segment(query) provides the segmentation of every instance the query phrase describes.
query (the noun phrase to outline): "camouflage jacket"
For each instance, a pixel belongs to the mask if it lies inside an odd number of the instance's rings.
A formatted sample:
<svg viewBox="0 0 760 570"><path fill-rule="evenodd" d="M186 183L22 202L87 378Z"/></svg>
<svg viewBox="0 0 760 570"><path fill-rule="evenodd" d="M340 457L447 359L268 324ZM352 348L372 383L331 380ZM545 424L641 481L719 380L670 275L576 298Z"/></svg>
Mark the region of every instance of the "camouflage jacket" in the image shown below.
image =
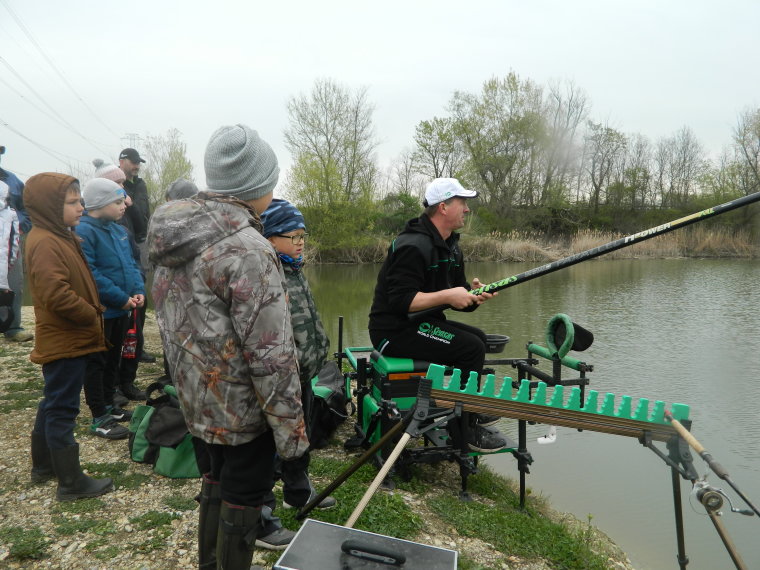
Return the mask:
<svg viewBox="0 0 760 570"><path fill-rule="evenodd" d="M327 359L329 347L329 341L318 313L307 279L301 269L296 269L291 265L283 263L289 302L293 332L297 350L301 382L309 381L318 373Z"/></svg>
<svg viewBox="0 0 760 570"><path fill-rule="evenodd" d="M210 444L239 445L250 441L272 428L278 454L285 459L298 457L307 449L308 443L300 400L300 382L281 264L271 245L260 235L261 225L255 212L244 203L234 199L203 193L194 198L169 202L157 209L151 220L148 235L150 261L157 266L152 292L168 364L190 432Z"/></svg>

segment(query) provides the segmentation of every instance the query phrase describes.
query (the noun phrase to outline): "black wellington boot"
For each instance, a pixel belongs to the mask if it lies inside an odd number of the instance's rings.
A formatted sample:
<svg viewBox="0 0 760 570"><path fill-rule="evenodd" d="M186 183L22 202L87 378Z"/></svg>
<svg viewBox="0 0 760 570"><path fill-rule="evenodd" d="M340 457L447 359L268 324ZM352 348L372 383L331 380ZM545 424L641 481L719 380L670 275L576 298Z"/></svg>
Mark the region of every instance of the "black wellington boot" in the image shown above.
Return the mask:
<svg viewBox="0 0 760 570"><path fill-rule="evenodd" d="M41 484L47 481L55 478L50 452L44 434L35 432L31 432L31 455L32 459L31 482L34 484Z"/></svg>
<svg viewBox="0 0 760 570"><path fill-rule="evenodd" d="M50 454L55 472L58 478L58 485L56 497L59 501L67 501L83 498L100 496L114 489L111 478L95 479L84 474L81 468L79 458L79 445L75 444L61 449L51 449Z"/></svg>
<svg viewBox="0 0 760 570"><path fill-rule="evenodd" d="M216 556L217 560L217 568L221 570L250 570L256 537L259 531L261 516L261 507L254 507L235 505L222 501L221 505L218 531Z"/></svg>
<svg viewBox="0 0 760 570"><path fill-rule="evenodd" d="M201 488L199 510L198 543L199 570L216 570L216 548L219 529L219 520L221 504L221 490L219 482L212 479L204 474Z"/></svg>

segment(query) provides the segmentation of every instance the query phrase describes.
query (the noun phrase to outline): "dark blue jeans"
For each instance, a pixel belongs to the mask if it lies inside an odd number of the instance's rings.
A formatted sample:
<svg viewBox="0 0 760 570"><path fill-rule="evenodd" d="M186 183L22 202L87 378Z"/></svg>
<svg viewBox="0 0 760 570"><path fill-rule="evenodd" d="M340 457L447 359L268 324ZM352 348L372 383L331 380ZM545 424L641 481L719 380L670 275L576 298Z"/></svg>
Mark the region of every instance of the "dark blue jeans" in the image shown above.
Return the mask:
<svg viewBox="0 0 760 570"><path fill-rule="evenodd" d="M42 366L44 381L44 397L39 404L34 426L34 432L44 434L49 449L63 449L76 443L73 435L76 418L79 413L80 394L82 389L87 361L87 355L75 358L61 359L47 363Z"/></svg>

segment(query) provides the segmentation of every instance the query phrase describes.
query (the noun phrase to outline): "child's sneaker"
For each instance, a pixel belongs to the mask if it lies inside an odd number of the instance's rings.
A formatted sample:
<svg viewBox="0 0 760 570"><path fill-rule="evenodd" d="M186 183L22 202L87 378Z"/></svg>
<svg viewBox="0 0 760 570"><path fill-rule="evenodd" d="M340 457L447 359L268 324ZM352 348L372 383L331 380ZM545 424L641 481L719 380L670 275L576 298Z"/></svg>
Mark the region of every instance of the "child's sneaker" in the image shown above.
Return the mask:
<svg viewBox="0 0 760 570"><path fill-rule="evenodd" d="M129 430L123 426L119 425L115 419L108 414L104 419L93 421L90 427L90 432L95 435L107 439L117 440L127 438L129 435Z"/></svg>
<svg viewBox="0 0 760 570"><path fill-rule="evenodd" d="M123 422L130 421L133 415L131 411L125 410L117 406L113 406L107 411L113 419L118 422Z"/></svg>

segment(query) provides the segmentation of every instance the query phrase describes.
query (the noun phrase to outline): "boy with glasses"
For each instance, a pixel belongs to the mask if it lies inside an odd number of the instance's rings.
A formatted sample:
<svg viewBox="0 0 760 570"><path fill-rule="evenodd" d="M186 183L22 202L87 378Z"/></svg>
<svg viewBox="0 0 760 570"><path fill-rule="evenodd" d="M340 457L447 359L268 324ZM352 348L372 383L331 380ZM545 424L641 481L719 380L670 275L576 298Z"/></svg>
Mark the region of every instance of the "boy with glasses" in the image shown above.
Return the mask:
<svg viewBox="0 0 760 570"><path fill-rule="evenodd" d="M275 198L261 217L264 226L263 235L271 242L281 261L285 277L292 325L300 372L301 399L309 437L314 397L311 379L318 374L328 357L329 341L314 302L307 279L303 272L303 251L308 234L305 230L305 222L300 210L286 200ZM300 459L281 463L281 477L283 481L283 508L304 507L316 494L308 476L309 456L308 450ZM326 497L317 507L323 509L334 507L336 503L334 497Z"/></svg>

